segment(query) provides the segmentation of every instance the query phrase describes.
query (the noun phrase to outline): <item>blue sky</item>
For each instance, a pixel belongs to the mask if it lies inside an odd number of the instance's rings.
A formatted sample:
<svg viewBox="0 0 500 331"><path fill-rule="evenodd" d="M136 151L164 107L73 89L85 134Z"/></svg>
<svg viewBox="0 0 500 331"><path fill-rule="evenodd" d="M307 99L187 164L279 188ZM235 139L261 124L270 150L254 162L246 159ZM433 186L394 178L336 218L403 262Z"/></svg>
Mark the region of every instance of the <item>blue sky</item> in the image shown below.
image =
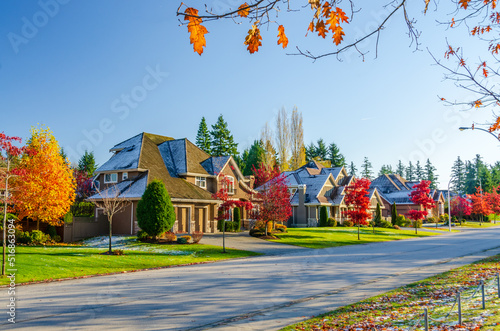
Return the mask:
<svg viewBox="0 0 500 331"><path fill-rule="evenodd" d="M381 36L376 58L374 39L366 43L361 48L370 51L363 60L354 52L341 56L341 62L332 57L313 62L303 57L285 55L294 52L296 45L318 53L332 50L332 42L313 35L304 37L311 15L309 11L280 14L278 21L285 26L290 41L287 51L276 45L277 26L273 24L263 33L263 45L259 53L249 54L242 43L249 26L246 22L237 25L228 20L207 24L207 46L202 57L192 51L186 26L180 26L175 12L180 2L172 0L107 0L58 0L25 1L5 0L0 3L0 106L4 118L0 131L27 139L31 125L45 124L51 129L74 163L85 148L94 151L98 163L103 164L109 157L108 148L142 131L194 140L202 115L212 125L222 113L242 151L258 137L266 121L273 127L277 111L284 106L290 112L295 105L303 114L306 146L322 137L327 143L335 142L348 161L353 161L359 169L365 155L372 161L376 174L383 163L396 165L399 159L425 162L428 157L437 168L442 188L446 186L451 166L458 155L470 160L479 152L489 164L498 160L498 142L484 132L459 132L458 127L491 119L489 111L464 112L441 104L437 95L453 99L465 94L443 79L443 71L434 64L426 48L442 59L447 37L451 44L458 40L470 49L476 46L462 34L447 31L435 23L437 13L431 11L424 17L419 4L409 10L417 19L422 32L420 51L411 46L400 14L393 18ZM380 8L365 7L346 30L346 38L359 36L376 24L383 15ZM235 0L216 0L209 3L216 11L236 4ZM203 1L187 1L201 9Z"/></svg>

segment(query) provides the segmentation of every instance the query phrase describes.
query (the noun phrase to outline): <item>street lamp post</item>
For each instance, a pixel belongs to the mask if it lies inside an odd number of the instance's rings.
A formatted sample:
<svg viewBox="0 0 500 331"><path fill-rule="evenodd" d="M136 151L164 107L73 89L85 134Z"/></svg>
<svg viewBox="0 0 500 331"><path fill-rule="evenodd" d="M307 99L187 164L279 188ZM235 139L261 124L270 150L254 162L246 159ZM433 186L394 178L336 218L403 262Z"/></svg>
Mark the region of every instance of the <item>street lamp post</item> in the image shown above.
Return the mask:
<svg viewBox="0 0 500 331"><path fill-rule="evenodd" d="M450 185L454 177L452 176L449 181L448 186L447 194L448 196L448 212L449 220L448 218L449 228L449 232L451 232L451 216L450 199Z"/></svg>

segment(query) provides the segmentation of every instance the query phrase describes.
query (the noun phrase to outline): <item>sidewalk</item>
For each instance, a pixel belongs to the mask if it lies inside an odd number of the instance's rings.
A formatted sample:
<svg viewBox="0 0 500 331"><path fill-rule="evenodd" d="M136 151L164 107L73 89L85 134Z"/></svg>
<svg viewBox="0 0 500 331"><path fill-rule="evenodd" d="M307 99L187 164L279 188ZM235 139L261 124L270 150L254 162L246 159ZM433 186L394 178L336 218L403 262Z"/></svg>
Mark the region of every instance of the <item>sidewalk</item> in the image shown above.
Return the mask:
<svg viewBox="0 0 500 331"><path fill-rule="evenodd" d="M261 253L267 255L279 255L302 251L311 249L301 247L271 242L253 237L249 235L248 230L243 232L235 233L225 233L225 244L227 248L231 248ZM216 234L205 234L199 243L203 244L223 247L223 233L218 233Z"/></svg>

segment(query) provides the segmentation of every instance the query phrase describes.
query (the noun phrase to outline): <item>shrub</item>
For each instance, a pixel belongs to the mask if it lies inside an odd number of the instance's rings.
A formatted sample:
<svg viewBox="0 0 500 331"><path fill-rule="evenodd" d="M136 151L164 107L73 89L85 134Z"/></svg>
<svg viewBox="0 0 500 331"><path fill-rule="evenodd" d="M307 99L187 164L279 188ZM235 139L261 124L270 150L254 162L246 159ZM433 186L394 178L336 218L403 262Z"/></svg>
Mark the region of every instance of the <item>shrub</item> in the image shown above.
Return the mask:
<svg viewBox="0 0 500 331"><path fill-rule="evenodd" d="M169 242L172 242L176 241L177 237L173 232L169 231L166 232L162 235L163 239L164 239Z"/></svg>
<svg viewBox="0 0 500 331"><path fill-rule="evenodd" d="M284 225L280 224L276 224L275 229L276 230L282 232L287 232L287 227Z"/></svg>
<svg viewBox="0 0 500 331"><path fill-rule="evenodd" d="M182 244L186 244L191 240L191 236L187 235L183 236L177 237L177 243Z"/></svg>
<svg viewBox="0 0 500 331"><path fill-rule="evenodd" d="M43 244L47 242L50 242L50 236L49 236L41 231L39 230L34 230L29 234L30 240L30 242L28 243L35 244Z"/></svg>
<svg viewBox="0 0 500 331"><path fill-rule="evenodd" d="M379 227L386 228L392 228L393 226L391 222L383 219L380 222Z"/></svg>
<svg viewBox="0 0 500 331"><path fill-rule="evenodd" d="M398 215L397 210L396 203L394 202L391 208L391 221L393 225L397 225L397 219Z"/></svg>
<svg viewBox="0 0 500 331"><path fill-rule="evenodd" d="M319 227L326 227L327 225L328 214L327 207L325 206L321 206L320 208L320 212Z"/></svg>
<svg viewBox="0 0 500 331"><path fill-rule="evenodd" d="M435 221L438 219L435 217L428 217L427 220L428 223L439 223Z"/></svg>
<svg viewBox="0 0 500 331"><path fill-rule="evenodd" d="M203 236L203 232L199 231L196 231L192 233L192 237L193 243L199 243Z"/></svg>
<svg viewBox="0 0 500 331"><path fill-rule="evenodd" d="M264 236L265 232L262 229L258 228L254 228L249 231L249 235L255 237L259 237Z"/></svg>
<svg viewBox="0 0 500 331"><path fill-rule="evenodd" d="M403 226L407 226L408 222L404 216L405 215L398 215L396 218L395 226L396 225L400 226L399 227Z"/></svg>
<svg viewBox="0 0 500 331"><path fill-rule="evenodd" d="M329 217L331 218L328 218L327 222L327 226L329 227L333 227L337 226L337 221L333 218Z"/></svg>
<svg viewBox="0 0 500 331"><path fill-rule="evenodd" d="M241 228L241 212L240 208L236 207L235 206L233 213L233 219L235 224L234 225L234 230L237 232L239 232Z"/></svg>
<svg viewBox="0 0 500 331"><path fill-rule="evenodd" d="M145 241L149 239L150 239L150 235L149 237L148 234L143 230L139 230L137 234L137 240L141 241Z"/></svg>
<svg viewBox="0 0 500 331"><path fill-rule="evenodd" d="M137 206L137 219L139 227L147 233L155 238L164 233L166 229L171 229L175 221L175 211L168 193L163 182L159 180L153 180L147 187Z"/></svg>
<svg viewBox="0 0 500 331"><path fill-rule="evenodd" d="M397 230L401 230L401 229L398 225L394 225L393 228Z"/></svg>
<svg viewBox="0 0 500 331"><path fill-rule="evenodd" d="M347 227L351 227L353 226L353 222L350 220L346 220L348 219L344 220L343 225L343 226Z"/></svg>
<svg viewBox="0 0 500 331"><path fill-rule="evenodd" d="M61 242L62 239L61 236L57 235L53 236L55 237L51 237L53 241L57 243L60 242Z"/></svg>
<svg viewBox="0 0 500 331"><path fill-rule="evenodd" d="M377 227L382 227L382 225L381 220L382 222L381 209L380 204L377 202L376 210L374 219L373 220L373 221Z"/></svg>
<svg viewBox="0 0 500 331"><path fill-rule="evenodd" d="M74 203L70 208L70 212L72 216L79 217L92 217L94 214L94 204L90 202L81 202L77 203ZM65 217L65 221L66 223L66 219Z"/></svg>
<svg viewBox="0 0 500 331"><path fill-rule="evenodd" d="M50 224L47 228L46 233L52 238L54 238L57 234L55 226L51 225Z"/></svg>
<svg viewBox="0 0 500 331"><path fill-rule="evenodd" d="M439 217L441 222L445 222L449 220L449 216L446 212L445 214L440 215L440 217Z"/></svg>
<svg viewBox="0 0 500 331"><path fill-rule="evenodd" d="M421 228L422 226L422 220L416 220L412 222L412 227L417 228Z"/></svg>
<svg viewBox="0 0 500 331"><path fill-rule="evenodd" d="M69 212L64 215L63 218L64 223L68 224L72 223L73 219L73 215L74 216L70 210Z"/></svg>
<svg viewBox="0 0 500 331"><path fill-rule="evenodd" d="M31 238L29 234L29 232L23 232L22 230L18 230L16 227L15 234L16 238L16 242L22 244L27 244L31 243Z"/></svg>

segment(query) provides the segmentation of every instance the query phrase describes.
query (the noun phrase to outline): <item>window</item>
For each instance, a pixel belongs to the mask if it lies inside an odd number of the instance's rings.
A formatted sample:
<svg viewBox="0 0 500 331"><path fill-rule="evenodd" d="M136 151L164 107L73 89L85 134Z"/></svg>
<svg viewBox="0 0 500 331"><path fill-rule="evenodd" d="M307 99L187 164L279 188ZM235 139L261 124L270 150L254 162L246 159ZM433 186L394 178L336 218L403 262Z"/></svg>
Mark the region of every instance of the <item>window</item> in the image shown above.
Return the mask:
<svg viewBox="0 0 500 331"><path fill-rule="evenodd" d="M117 173L107 173L109 174L104 174L104 183L116 183L118 178Z"/></svg>
<svg viewBox="0 0 500 331"><path fill-rule="evenodd" d="M123 174L122 172L122 180L124 180L128 179L128 172L124 172Z"/></svg>
<svg viewBox="0 0 500 331"><path fill-rule="evenodd" d="M206 188L206 177L197 177L199 176L195 177L195 185L200 187L202 188Z"/></svg>
<svg viewBox="0 0 500 331"><path fill-rule="evenodd" d="M234 194L234 178L230 176L227 176L228 180L228 185L229 185L228 189L228 193L230 194Z"/></svg>

